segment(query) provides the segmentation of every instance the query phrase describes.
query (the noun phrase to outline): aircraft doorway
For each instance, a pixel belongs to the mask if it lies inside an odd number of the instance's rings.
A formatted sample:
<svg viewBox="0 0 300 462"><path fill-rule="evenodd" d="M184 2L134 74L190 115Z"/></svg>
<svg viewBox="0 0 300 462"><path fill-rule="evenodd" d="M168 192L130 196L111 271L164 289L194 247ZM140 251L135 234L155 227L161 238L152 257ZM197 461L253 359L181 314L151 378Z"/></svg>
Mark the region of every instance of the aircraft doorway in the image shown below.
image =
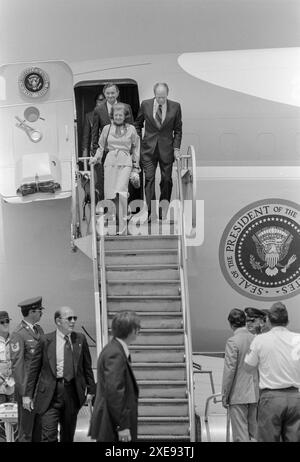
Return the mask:
<svg viewBox="0 0 300 462"><path fill-rule="evenodd" d="M138 85L134 80L128 79L120 79L118 80L113 80L82 82L79 83L74 87L77 121L78 151L78 155L82 157L82 143L83 131L86 114L94 110L96 97L103 92L103 89L106 83L110 82L115 83L118 87L120 92L118 100L128 104L131 106L134 120L136 118L138 111L140 102L139 99ZM129 185L129 202L136 199L143 199L143 182L142 171L140 177L140 182L141 186L140 189L134 189L130 183Z"/></svg>

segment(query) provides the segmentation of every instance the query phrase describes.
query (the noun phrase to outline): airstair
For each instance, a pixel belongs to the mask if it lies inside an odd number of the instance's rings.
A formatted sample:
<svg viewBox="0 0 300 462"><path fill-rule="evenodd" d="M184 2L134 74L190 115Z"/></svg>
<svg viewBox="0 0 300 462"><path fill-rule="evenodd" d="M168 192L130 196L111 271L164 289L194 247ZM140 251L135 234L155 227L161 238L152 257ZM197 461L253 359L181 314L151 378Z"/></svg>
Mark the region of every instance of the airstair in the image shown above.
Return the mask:
<svg viewBox="0 0 300 462"><path fill-rule="evenodd" d="M195 414L192 351L191 346L191 333L186 262L186 231L184 201L192 187L192 181L195 177L195 155L193 147L189 147L187 155L177 161L176 170L177 183L176 188L178 211L174 226L167 223L167 228L160 225L149 233L142 232L138 235L116 236L105 235L103 216L97 216L95 211L94 194L91 192L91 221L92 233L88 237L91 241L94 278L97 350L98 355L109 339L111 322L115 314L122 310L134 310L141 318L141 331L135 343L131 347L132 366L140 389L139 404L138 441L200 441L200 418ZM93 165L90 174L92 192L94 189ZM81 239L75 239L75 245L82 249ZM192 216L190 234L195 226L195 217ZM192 212L195 208L189 207Z"/></svg>

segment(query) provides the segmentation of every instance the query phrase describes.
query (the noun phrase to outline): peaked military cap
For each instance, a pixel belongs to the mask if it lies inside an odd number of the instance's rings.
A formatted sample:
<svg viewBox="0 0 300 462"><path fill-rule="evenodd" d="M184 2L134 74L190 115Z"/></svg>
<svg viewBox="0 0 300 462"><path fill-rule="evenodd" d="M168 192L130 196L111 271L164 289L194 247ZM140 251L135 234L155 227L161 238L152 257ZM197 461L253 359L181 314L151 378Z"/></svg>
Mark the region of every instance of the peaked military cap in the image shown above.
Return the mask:
<svg viewBox="0 0 300 462"><path fill-rule="evenodd" d="M0 320L10 320L9 316L7 311L0 311Z"/></svg>
<svg viewBox="0 0 300 462"><path fill-rule="evenodd" d="M245 310L244 310L246 314L247 318L262 318L264 319L266 317L266 313L256 308L248 307L249 308L245 308Z"/></svg>
<svg viewBox="0 0 300 462"><path fill-rule="evenodd" d="M44 309L44 307L42 305L42 298L43 297L39 296L38 297L27 299L19 303L18 306L21 308L25 308L25 307L33 310L36 309Z"/></svg>

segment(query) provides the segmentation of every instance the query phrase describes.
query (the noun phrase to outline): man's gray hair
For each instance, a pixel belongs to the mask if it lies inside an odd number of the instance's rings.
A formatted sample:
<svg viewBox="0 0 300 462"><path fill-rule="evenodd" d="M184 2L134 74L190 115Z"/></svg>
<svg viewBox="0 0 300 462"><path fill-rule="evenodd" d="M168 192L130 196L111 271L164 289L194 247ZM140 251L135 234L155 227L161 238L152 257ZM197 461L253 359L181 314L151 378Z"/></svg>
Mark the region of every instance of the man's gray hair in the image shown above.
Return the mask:
<svg viewBox="0 0 300 462"><path fill-rule="evenodd" d="M158 82L154 85L153 90L155 95L156 91L156 90L158 86L164 86L166 88L167 92L168 95L169 91L169 88L167 83L163 82Z"/></svg>

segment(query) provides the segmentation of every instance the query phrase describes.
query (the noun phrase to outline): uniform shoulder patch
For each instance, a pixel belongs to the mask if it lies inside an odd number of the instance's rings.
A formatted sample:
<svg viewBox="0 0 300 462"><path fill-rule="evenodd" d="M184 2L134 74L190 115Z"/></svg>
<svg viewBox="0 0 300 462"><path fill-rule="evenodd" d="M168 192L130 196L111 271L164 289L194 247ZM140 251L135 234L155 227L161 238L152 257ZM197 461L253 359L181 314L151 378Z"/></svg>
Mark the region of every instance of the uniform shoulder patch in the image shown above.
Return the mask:
<svg viewBox="0 0 300 462"><path fill-rule="evenodd" d="M16 343L11 343L11 348L13 352L16 352L20 350L20 347L19 342L14 342Z"/></svg>

